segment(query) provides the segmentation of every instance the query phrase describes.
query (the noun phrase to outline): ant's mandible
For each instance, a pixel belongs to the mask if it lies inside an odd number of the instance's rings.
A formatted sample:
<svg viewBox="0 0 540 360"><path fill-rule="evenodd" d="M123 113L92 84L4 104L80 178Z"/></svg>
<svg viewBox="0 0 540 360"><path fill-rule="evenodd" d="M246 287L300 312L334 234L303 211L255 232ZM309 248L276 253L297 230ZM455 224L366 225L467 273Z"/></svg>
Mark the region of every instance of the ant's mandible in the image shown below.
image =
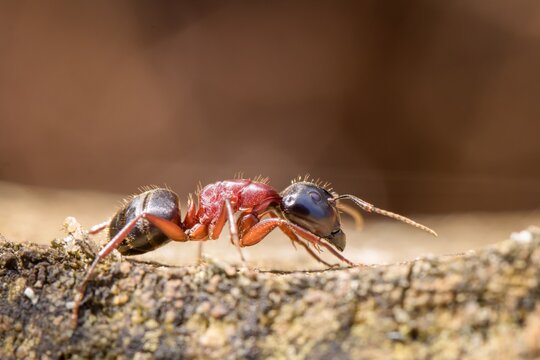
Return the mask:
<svg viewBox="0 0 540 360"><path fill-rule="evenodd" d="M428 232L436 236L435 232L429 228L405 217L376 207L353 195L337 195L326 185L305 177L296 179L284 190L280 193L267 184L268 178L238 179L215 182L204 187L197 193L198 205L189 197L187 214L182 222L177 193L165 188L152 188L128 199L110 220L92 227L88 233L95 234L107 228L109 229L109 241L100 251L89 268L77 292L73 308L72 319L73 327L77 325L79 309L87 286L98 263L116 248L122 255L131 255L142 254L158 248L171 241L200 241L217 239L228 221L231 242L236 245L243 264L245 261L240 248L255 245L270 233L273 229L278 228L286 234L294 244L299 244L314 258L327 266L333 266L320 258L309 246L310 243L319 253L321 245L340 260L351 266L356 266L336 250L343 251L346 244L346 237L342 230L338 208L350 213L350 208L338 203L342 200L350 200L362 210L376 213L396 219ZM236 221L234 214L239 213Z"/></svg>

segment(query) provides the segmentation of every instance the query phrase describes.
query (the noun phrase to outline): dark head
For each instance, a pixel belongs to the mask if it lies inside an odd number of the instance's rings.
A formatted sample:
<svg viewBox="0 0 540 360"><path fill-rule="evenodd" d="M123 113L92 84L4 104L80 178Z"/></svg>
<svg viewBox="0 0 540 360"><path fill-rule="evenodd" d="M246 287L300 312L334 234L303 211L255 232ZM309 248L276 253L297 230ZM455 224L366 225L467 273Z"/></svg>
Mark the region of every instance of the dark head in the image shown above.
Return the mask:
<svg viewBox="0 0 540 360"><path fill-rule="evenodd" d="M346 194L340 195L332 194L322 186L306 181L300 181L290 185L281 193L282 199L280 206L285 218L295 224L326 240L340 251L344 250L346 243L346 237L341 228L340 218L338 210L338 201L347 200L351 201L363 211L375 213L398 220L437 236L435 231L404 216L381 209L353 195Z"/></svg>
<svg viewBox="0 0 540 360"><path fill-rule="evenodd" d="M312 183L306 182L296 182L287 187L282 193L281 209L286 219L320 237L325 239L339 250L343 251L346 244L346 237L341 229L340 216L333 195L322 187Z"/></svg>

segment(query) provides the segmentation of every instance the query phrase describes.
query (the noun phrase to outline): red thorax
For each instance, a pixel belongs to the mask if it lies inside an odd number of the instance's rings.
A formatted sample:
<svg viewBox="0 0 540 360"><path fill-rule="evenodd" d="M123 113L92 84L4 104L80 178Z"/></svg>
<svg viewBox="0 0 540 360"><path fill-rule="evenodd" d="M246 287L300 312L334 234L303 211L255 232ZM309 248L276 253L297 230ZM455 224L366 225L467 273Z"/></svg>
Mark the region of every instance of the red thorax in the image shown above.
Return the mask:
<svg viewBox="0 0 540 360"><path fill-rule="evenodd" d="M219 216L225 200L227 197L231 202L234 212L240 211L258 214L262 213L271 205L278 205L281 200L280 195L269 185L247 179L238 179L222 181L207 185L202 190L199 195L199 205L197 213L198 222L202 224L209 224Z"/></svg>

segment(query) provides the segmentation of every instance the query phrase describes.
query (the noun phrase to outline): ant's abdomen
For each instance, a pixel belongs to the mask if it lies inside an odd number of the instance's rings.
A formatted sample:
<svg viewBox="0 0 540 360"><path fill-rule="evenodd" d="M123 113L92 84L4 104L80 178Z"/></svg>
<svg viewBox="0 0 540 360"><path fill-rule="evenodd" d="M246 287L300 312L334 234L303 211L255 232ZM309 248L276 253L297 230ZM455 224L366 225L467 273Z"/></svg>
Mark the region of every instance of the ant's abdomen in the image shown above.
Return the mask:
<svg viewBox="0 0 540 360"><path fill-rule="evenodd" d="M168 220L176 224L181 226L181 216L178 204L178 195L167 189L159 188L147 191L135 196L119 210L111 220L109 227L109 239L113 237L130 221L143 212ZM146 253L162 246L171 241L169 238L147 220L141 218L136 226L120 244L117 250L123 255L134 255Z"/></svg>

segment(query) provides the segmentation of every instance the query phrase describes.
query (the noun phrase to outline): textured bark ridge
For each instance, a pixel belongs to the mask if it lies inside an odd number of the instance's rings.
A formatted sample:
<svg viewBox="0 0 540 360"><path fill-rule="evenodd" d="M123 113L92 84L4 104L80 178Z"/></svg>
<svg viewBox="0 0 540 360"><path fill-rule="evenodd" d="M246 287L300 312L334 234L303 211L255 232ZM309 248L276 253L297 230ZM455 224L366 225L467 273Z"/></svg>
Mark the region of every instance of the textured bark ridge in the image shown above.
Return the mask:
<svg viewBox="0 0 540 360"><path fill-rule="evenodd" d="M534 358L540 355L540 311L538 307L540 288L540 232L532 229L514 235L512 239L481 250L460 255L421 259L414 262L395 265L310 272L278 273L239 270L231 266L212 262L199 266L170 267L112 257L99 266L97 277L89 286L77 330L70 330L70 313L75 287L83 276L94 249L83 241L85 235L78 230L63 240L54 241L50 247L0 241L0 358L123 358L150 359L205 358L348 359L393 358L398 359L453 358Z"/></svg>

